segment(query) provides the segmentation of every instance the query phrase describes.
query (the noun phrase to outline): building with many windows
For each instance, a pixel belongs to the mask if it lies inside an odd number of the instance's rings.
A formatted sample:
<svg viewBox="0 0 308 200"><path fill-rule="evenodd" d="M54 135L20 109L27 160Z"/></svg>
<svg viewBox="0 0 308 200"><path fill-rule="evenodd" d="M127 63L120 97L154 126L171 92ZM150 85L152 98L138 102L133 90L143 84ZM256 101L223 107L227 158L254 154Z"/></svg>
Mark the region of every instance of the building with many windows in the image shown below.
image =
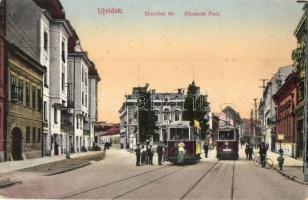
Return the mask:
<svg viewBox="0 0 308 200"><path fill-rule="evenodd" d="M155 89L151 91L151 96L152 108L155 113L155 117L156 125L159 129L153 134L155 135L151 138L151 142L155 143L160 141L167 142L167 127L170 123L175 122L182 121L182 115L184 106L185 98L184 92L180 88L177 93L155 93ZM132 94L127 96L119 112L120 114L120 141L125 147L134 148L139 141L138 112L137 100L139 91L146 89L143 87L134 87Z"/></svg>
<svg viewBox="0 0 308 200"><path fill-rule="evenodd" d="M6 129L7 127L6 144L6 158L9 160L18 160L38 157L42 156L42 100L43 78L46 69L31 57L14 45L7 43L8 69L6 72L6 102L7 102L5 114L7 117Z"/></svg>

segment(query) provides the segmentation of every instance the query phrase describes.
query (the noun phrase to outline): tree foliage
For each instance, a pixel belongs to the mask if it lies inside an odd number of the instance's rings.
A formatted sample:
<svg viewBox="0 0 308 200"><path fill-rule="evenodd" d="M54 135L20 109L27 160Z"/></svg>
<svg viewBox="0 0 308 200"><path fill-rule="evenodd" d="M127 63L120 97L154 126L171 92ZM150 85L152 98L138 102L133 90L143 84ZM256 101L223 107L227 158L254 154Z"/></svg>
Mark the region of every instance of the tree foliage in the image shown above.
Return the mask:
<svg viewBox="0 0 308 200"><path fill-rule="evenodd" d="M238 112L230 106L226 106L223 110L223 114L224 113L230 117L235 122L235 126L236 124L240 124L242 123L242 119L239 113L240 112Z"/></svg>
<svg viewBox="0 0 308 200"><path fill-rule="evenodd" d="M148 86L147 84L144 88L140 89L137 95L138 108L139 132L139 142L143 144L146 140L151 138L154 134L155 130L157 130L157 128L155 124L155 114L153 110L151 108L152 103L151 102L151 95L150 91L147 90Z"/></svg>
<svg viewBox="0 0 308 200"><path fill-rule="evenodd" d="M193 126L194 122L194 120L196 120L200 122L201 130L201 137L203 140L206 136L208 128L208 120L204 119L204 117L209 111L209 103L207 100L207 96L203 95L200 95L200 91L199 93L200 88L196 86L194 80L188 87L187 94L185 100L183 116L182 117L184 121L190 121L190 125Z"/></svg>

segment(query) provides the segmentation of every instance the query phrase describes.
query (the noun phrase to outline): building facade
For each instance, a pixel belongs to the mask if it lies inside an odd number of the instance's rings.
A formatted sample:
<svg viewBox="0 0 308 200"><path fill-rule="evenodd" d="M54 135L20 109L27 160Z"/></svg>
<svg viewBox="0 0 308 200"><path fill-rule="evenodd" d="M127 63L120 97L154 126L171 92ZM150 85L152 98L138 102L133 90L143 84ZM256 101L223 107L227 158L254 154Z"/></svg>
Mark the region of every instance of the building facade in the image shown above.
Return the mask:
<svg viewBox="0 0 308 200"><path fill-rule="evenodd" d="M173 122L177 122L182 121L182 115L184 107L185 97L184 93L181 89L176 93L155 93L155 90L151 90L151 95L152 109L154 110L155 116L156 125L158 129L154 134L153 138L151 138L151 142L155 143L160 141L165 142L167 141L167 125ZM138 137L139 133L138 126L139 121L138 118L138 105L137 107L138 91L146 89L143 87L134 87L131 95L126 96L125 102L123 104L120 110L120 142L125 146L129 146L130 149L134 148L139 141Z"/></svg>
<svg viewBox="0 0 308 200"><path fill-rule="evenodd" d="M75 151L78 152L81 150L82 146L85 146L85 140L89 141L90 133L88 128L89 116L89 80L88 78L89 70L92 64L87 55L82 49L79 42L76 32L73 37L70 38L71 47L69 49L68 66L68 82L72 84L72 95L74 98L73 102L74 102L74 120L75 145Z"/></svg>
<svg viewBox="0 0 308 200"><path fill-rule="evenodd" d="M306 39L306 29L305 27L307 23L306 15L304 14L303 14L294 32L294 36L296 37L297 41L297 47L292 53L293 64L295 69L296 69L297 75L297 96L296 117L296 123L298 140L297 151L296 155L301 157L303 152L303 141L304 133L303 128L304 114L304 91L305 69L305 62L307 58L307 56L305 53L305 48L307 48L307 45L305 41Z"/></svg>
<svg viewBox="0 0 308 200"><path fill-rule="evenodd" d="M298 75L294 72L294 73L290 74L284 83L274 96L274 100L277 106L276 129L275 137L276 143L276 150L280 149L280 144L285 154L289 156L296 157L298 136L297 133L296 120L297 90L297 84L296 80ZM278 134L283 134L285 138L281 141L278 141Z"/></svg>
<svg viewBox="0 0 308 200"><path fill-rule="evenodd" d="M8 58L7 60L8 64L6 89L7 105L5 116L7 116L6 156L8 160L19 160L38 157L42 156L42 109L42 100L43 78L46 69L40 65L40 64L14 45L8 43L7 47L8 53Z"/></svg>
<svg viewBox="0 0 308 200"><path fill-rule="evenodd" d="M276 112L275 107L276 107L275 103L273 99L273 95L278 91L280 87L284 84L285 80L290 73L294 70L293 66L283 66L285 67L280 67L277 72L268 82L263 92L263 102L259 104L263 106L259 121L261 126L260 126L262 134L262 141L269 145L270 149L274 152L276 147L275 132Z"/></svg>
<svg viewBox="0 0 308 200"><path fill-rule="evenodd" d="M5 131L4 126L5 125L4 118L4 107L5 99L4 82L5 84L4 73L5 49L5 25L6 25L5 21L6 9L6 5L5 0L1 0L3 1L0 1L0 162L5 161L4 152L5 147L4 136Z"/></svg>
<svg viewBox="0 0 308 200"><path fill-rule="evenodd" d="M89 90L90 91L89 87L83 86L85 108L81 112L87 114L83 116L84 121L79 121L82 128L76 131L72 126L77 124L77 120L70 120L70 116L75 112L74 107L71 106L73 97L72 85L68 81L68 66L69 58L68 45L69 39L75 32L72 26L65 16L64 9L59 0L30 0L26 1L15 0L3 1L8 11L3 19L0 16L0 20L5 20L5 30L4 35L7 35L6 40L13 44L26 54L46 68L46 71L43 78L43 88L40 89L42 93L42 101L41 105L42 109L43 128L41 128L42 146L42 156L53 155L57 155L68 152L70 146L75 150L87 142L90 147L91 141L91 132L94 139L94 126L97 116L93 115L91 122L92 126L88 125ZM83 76L87 81L84 85L89 84L89 66L95 67L94 62L87 62L89 63ZM0 113L1 115L1 79L0 77ZM1 135L0 133L0 161L1 159ZM5 134L10 134L8 130L5 130ZM87 134L87 140L82 136ZM78 136L78 140L75 136L75 131ZM97 92L97 90L91 90L91 92ZM0 65L0 76L1 74L1 63ZM2 119L0 115L0 123ZM2 126L0 125L0 131Z"/></svg>

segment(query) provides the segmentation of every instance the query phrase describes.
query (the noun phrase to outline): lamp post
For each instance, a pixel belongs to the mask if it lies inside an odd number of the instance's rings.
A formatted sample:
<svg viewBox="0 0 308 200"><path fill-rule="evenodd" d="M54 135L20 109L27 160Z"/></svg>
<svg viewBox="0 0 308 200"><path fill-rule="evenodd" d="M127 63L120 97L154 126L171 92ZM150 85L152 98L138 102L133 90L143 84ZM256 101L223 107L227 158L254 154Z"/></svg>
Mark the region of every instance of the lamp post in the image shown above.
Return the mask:
<svg viewBox="0 0 308 200"><path fill-rule="evenodd" d="M308 75L308 70L307 68L308 64L308 60L306 57L305 60L305 70L304 89L304 119L303 126L304 130L303 141L304 150L303 148L303 161L304 181L307 182L308 182L308 174L307 155L307 118L308 118L307 114L308 106L307 108L308 98L308 79L307 81ZM308 1L301 0L297 0L298 3L305 3L304 8L303 6L304 13L305 11L306 21L305 25L306 27L306 31L308 28ZM308 44L307 38L305 42L306 43L305 48L305 54L307 58L308 52L308 47L307 42ZM307 33L305 33L306 35L306 39L307 37Z"/></svg>

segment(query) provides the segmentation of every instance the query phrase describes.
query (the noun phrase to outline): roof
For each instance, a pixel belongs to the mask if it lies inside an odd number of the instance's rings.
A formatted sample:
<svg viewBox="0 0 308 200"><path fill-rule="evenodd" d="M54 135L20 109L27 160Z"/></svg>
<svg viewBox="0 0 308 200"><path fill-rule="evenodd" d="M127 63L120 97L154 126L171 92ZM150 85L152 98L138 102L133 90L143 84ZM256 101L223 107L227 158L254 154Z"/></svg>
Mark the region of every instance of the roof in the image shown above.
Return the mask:
<svg viewBox="0 0 308 200"><path fill-rule="evenodd" d="M13 44L7 42L7 46L10 53L11 52L16 55L20 58L27 62L31 67L40 73L43 74L46 72L46 67L43 66L34 59L19 48Z"/></svg>
<svg viewBox="0 0 308 200"><path fill-rule="evenodd" d="M106 136L107 135L116 135L120 134L120 128L118 127L113 127L109 129L108 129L104 135Z"/></svg>
<svg viewBox="0 0 308 200"><path fill-rule="evenodd" d="M56 18L65 19L65 13L62 5L60 1L58 0L34 0L35 3L42 8L47 10L53 18Z"/></svg>

